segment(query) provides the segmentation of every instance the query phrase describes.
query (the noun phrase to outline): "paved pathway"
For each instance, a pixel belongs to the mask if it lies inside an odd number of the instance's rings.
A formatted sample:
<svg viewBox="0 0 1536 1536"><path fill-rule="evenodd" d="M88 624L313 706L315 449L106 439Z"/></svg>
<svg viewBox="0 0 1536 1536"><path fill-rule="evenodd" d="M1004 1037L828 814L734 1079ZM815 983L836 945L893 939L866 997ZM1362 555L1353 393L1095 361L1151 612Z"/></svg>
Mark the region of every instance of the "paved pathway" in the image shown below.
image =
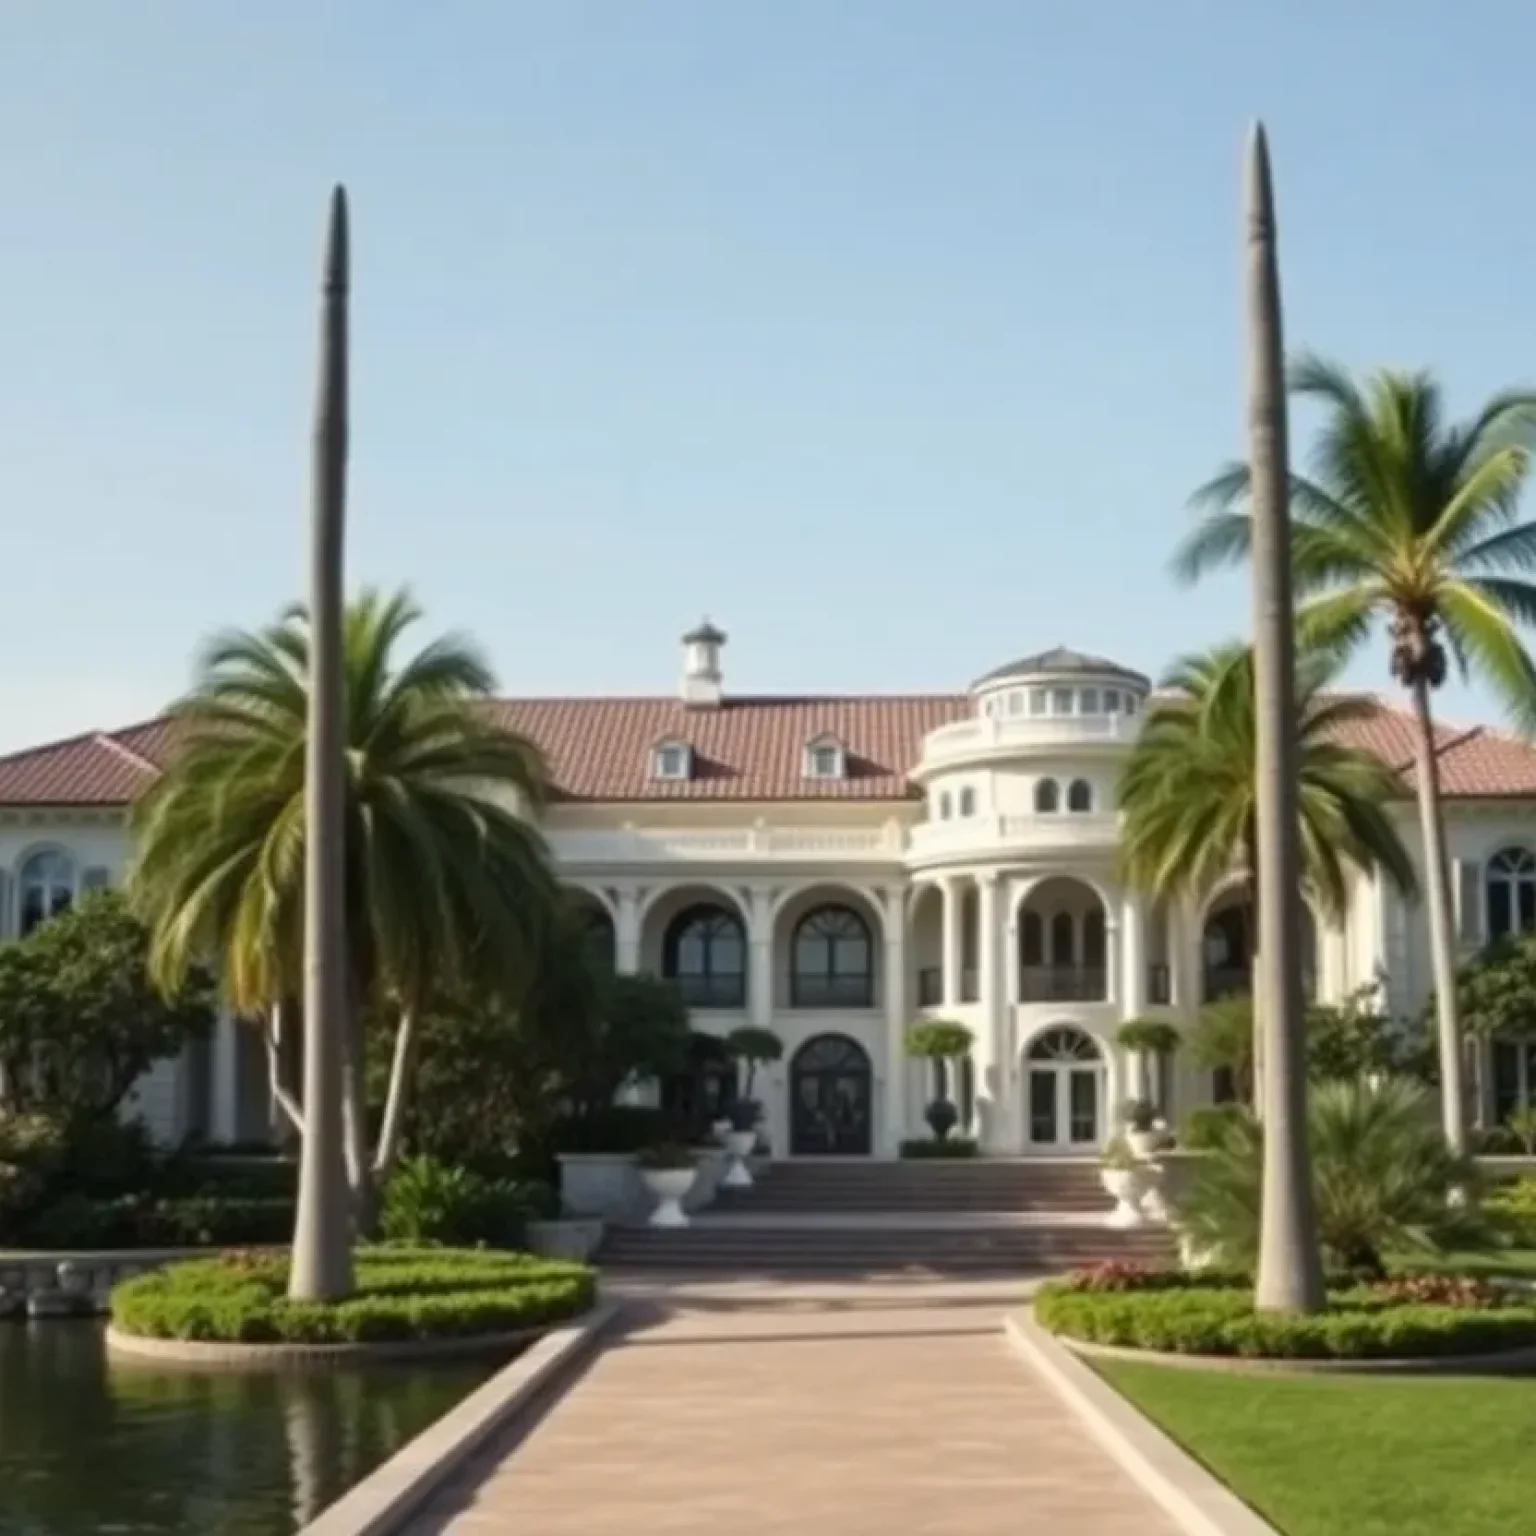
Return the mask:
<svg viewBox="0 0 1536 1536"><path fill-rule="evenodd" d="M1005 1346L1000 1327L1003 1312L1020 1298L1017 1283L762 1284L637 1282L609 1286L630 1300L628 1326L536 1423L491 1442L411 1524L407 1536L713 1536L1022 1536L1171 1536L1174 1528Z"/></svg>

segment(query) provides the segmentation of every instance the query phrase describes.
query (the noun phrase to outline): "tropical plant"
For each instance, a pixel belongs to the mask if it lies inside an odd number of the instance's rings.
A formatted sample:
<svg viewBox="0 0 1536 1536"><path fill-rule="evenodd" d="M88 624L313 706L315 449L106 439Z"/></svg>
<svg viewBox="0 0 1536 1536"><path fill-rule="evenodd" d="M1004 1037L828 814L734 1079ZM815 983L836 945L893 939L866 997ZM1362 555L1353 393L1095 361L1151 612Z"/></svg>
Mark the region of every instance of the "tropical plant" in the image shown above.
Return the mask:
<svg viewBox="0 0 1536 1536"><path fill-rule="evenodd" d="M1510 1131L1518 1140L1525 1154L1529 1156L1536 1156L1536 1106L1527 1104L1519 1107L1509 1114L1507 1123Z"/></svg>
<svg viewBox="0 0 1536 1536"><path fill-rule="evenodd" d="M1379 371L1358 382L1333 363L1302 355L1290 369L1289 388L1326 412L1310 456L1310 473L1289 478L1295 581L1303 602L1298 621L1309 640L1344 653L1355 650L1385 620L1393 678L1409 692L1416 721L1415 781L1423 836L1446 1134L1454 1151L1466 1146L1459 1020L1453 983L1455 953L1447 857L1431 696L1445 679L1449 661L1487 681L1521 729L1536 729L1536 667L1517 630L1536 619L1536 585L1523 578L1536 567L1536 522L1518 521L1518 500L1530 473L1536 430L1536 394L1521 390L1499 392L1463 423L1448 421L1440 385L1428 372ZM1176 569L1188 579L1247 557L1252 542L1251 477L1245 464L1224 467L1193 499L1204 519L1176 554Z"/></svg>
<svg viewBox="0 0 1536 1536"><path fill-rule="evenodd" d="M1536 1036L1536 933L1501 936L1462 967L1456 978L1458 1016L1467 1032L1482 1038L1528 1039Z"/></svg>
<svg viewBox="0 0 1536 1536"><path fill-rule="evenodd" d="M1123 816L1121 859L1126 878L1165 899L1204 893L1237 870L1256 915L1261 863L1259 852L1259 730L1253 651L1230 643L1176 662L1162 681L1168 695L1154 702L1121 774L1119 793ZM1341 920L1348 903L1350 871L1383 871L1405 893L1415 890L1415 870L1384 803L1400 788L1395 775L1379 758L1337 740L1340 728L1371 713L1369 701L1325 692L1337 669L1332 657L1314 650L1298 662L1293 710L1298 738L1296 770L1302 884L1327 918Z"/></svg>
<svg viewBox="0 0 1536 1536"><path fill-rule="evenodd" d="M1363 1080L1315 1084L1309 1097L1308 1126L1312 1182L1320 1240L1331 1263L1344 1271L1382 1275L1387 1254L1433 1253L1479 1240L1482 1225L1474 1204L1459 1197L1475 1182L1471 1163L1450 1153L1435 1127L1432 1096L1421 1085L1400 1079ZM1213 1133L1211 1151L1199 1160L1191 1186L1178 1203L1178 1217L1196 1245L1222 1265L1251 1269L1258 1254L1265 1127L1250 1115L1233 1114Z"/></svg>
<svg viewBox="0 0 1536 1536"><path fill-rule="evenodd" d="M40 1112L59 1119L73 1142L87 1122L112 1122L131 1089L156 1062L176 1056L191 1042L207 1039L215 1017L213 982L202 967L190 967L173 990L162 992L149 980L149 933L116 891L94 891L25 937L0 948L0 1069L8 1109L21 1113Z"/></svg>
<svg viewBox="0 0 1536 1536"><path fill-rule="evenodd" d="M392 1241L460 1245L483 1243L510 1248L520 1244L527 1221L537 1218L549 1204L549 1192L539 1186L489 1178L474 1171L424 1156L399 1161L384 1185L380 1227L385 1238Z"/></svg>
<svg viewBox="0 0 1536 1536"><path fill-rule="evenodd" d="M493 678L475 650L462 640L440 639L401 664L396 649L420 613L407 596L366 593L346 610L343 631L345 775L343 779L346 1009L341 1017L346 1172L358 1221L366 1226L373 1175L386 1172L398 1149L420 1013L459 985L519 995L534 985L555 913L555 889L541 837L516 809L538 793L541 769L532 746L494 721L485 708ZM309 740L311 629L306 613L295 610L265 632L221 635L208 647L195 689L174 711L179 746L168 770L133 809L139 848L130 886L153 931L151 966L168 986L196 959L215 960L232 1005L264 1023L277 1101L302 1134L321 1096L307 1090L302 1108L287 1073L290 1040L308 1014L298 1015L307 848L305 751ZM377 1147L369 1149L362 1033L369 1009L394 1016L392 1067Z"/></svg>

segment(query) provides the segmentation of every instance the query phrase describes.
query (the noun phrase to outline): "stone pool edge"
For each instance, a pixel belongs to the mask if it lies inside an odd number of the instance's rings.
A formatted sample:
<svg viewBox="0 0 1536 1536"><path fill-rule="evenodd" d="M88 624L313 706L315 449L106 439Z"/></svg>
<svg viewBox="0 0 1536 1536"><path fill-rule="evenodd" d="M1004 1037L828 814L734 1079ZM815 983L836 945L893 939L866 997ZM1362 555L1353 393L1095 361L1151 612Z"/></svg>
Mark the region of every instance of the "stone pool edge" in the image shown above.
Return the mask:
<svg viewBox="0 0 1536 1536"><path fill-rule="evenodd" d="M389 1536L469 1457L492 1435L550 1386L581 1363L620 1310L614 1302L600 1301L592 1310L567 1324L556 1327L409 1442L301 1530L296 1536Z"/></svg>

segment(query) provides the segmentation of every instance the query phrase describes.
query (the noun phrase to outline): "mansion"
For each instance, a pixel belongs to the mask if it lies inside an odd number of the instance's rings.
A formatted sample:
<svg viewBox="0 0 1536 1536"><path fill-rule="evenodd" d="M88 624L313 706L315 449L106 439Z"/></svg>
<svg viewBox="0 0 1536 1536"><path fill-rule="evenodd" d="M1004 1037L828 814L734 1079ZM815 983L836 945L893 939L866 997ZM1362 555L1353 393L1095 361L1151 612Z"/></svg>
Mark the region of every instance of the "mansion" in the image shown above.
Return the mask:
<svg viewBox="0 0 1536 1536"><path fill-rule="evenodd" d="M959 1093L966 1122L993 1155L1087 1153L1103 1143L1134 1080L1115 1032L1129 1018L1159 1018L1186 1027L1204 1000L1249 985L1242 891L1224 884L1185 904L1156 905L1118 881L1116 781L1150 698L1149 678L1112 662L1059 647L994 669L962 693L916 696L731 696L723 682L724 635L707 623L684 637L680 687L667 697L504 700L495 709L544 753L554 787L539 816L559 872L609 934L617 968L675 978L699 1032L720 1035L748 1022L775 1031L786 1050L757 1080L775 1153L893 1156L903 1138L922 1136L930 1081L902 1050L908 1024L927 1015L966 1023L976 1044ZM23 933L90 887L117 882L128 862L127 806L167 759L170 732L163 721L66 740L0 758L0 937ZM1437 749L1447 808L1458 938L1468 952L1504 931L1536 927L1536 749L1483 726L1441 729ZM133 1107L165 1141L196 1133L225 1143L266 1139L274 1129L263 1049L255 1033L223 1018L211 1041L157 1067L136 1089ZM1308 924L1308 986L1329 1001L1381 980L1394 1015L1419 1010L1431 986L1424 912L1378 880L1355 878L1342 925ZM1536 1097L1536 1051L1498 1045L1479 1074L1485 1116ZM1398 769L1411 790L1413 721L1385 703L1350 729L1352 739ZM1213 1098L1211 1077L1177 1054L1164 1095L1174 1115ZM1397 808L1405 844L1418 856L1417 812L1408 798Z"/></svg>

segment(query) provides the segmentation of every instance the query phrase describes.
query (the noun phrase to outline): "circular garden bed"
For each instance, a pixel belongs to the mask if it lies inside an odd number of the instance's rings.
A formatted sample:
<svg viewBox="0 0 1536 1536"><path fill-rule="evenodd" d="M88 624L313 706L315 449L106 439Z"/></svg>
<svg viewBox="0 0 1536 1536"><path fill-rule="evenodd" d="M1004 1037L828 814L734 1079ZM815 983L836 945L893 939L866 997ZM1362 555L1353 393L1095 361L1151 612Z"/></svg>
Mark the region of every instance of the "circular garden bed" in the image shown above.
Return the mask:
<svg viewBox="0 0 1536 1536"><path fill-rule="evenodd" d="M1347 1282L1329 1288L1327 1309L1314 1315L1294 1316L1256 1311L1251 1282L1235 1277L1146 1270L1121 1264L1080 1271L1041 1288L1034 1300L1035 1319L1049 1331L1092 1352L1113 1350L1186 1361L1326 1363L1386 1366L1391 1363L1449 1362L1536 1354L1536 1294L1483 1281L1442 1275L1404 1276L1377 1282Z"/></svg>
<svg viewBox="0 0 1536 1536"><path fill-rule="evenodd" d="M288 1254L241 1251L179 1262L122 1282L112 1291L109 1342L120 1351L167 1359L236 1363L285 1353L313 1358L331 1355L455 1353L512 1342L591 1309L596 1298L596 1274L587 1266L507 1252L379 1245L358 1250L355 1259L355 1293L335 1303L294 1302L287 1299Z"/></svg>

